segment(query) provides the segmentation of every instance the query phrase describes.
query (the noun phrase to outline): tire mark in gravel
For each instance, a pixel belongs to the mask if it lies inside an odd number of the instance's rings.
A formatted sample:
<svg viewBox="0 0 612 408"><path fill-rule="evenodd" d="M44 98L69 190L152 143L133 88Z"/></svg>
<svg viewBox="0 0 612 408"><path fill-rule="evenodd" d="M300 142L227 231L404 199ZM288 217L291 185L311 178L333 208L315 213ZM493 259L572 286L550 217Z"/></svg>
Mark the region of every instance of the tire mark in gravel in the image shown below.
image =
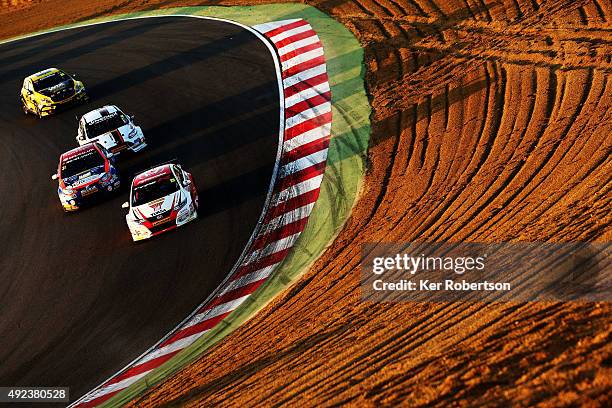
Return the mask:
<svg viewBox="0 0 612 408"><path fill-rule="evenodd" d="M498 221L507 228L512 227L503 222L505 218L511 218L517 216L520 211L530 204L527 200L531 191L524 188L521 192L523 198L516 203L515 210L511 209L504 214L504 217ZM588 133L587 138L578 138L573 144L572 148L576 148L576 142L581 143L579 148L575 155L579 155L583 147L587 145L594 133ZM551 204L547 203L545 208L540 212L537 211L537 208L532 211L532 217L539 217L543 213L549 210L554 205L560 201L562 195L561 195ZM567 184L571 184L573 180L579 176L581 180L580 172L576 169ZM583 127L575 133L579 135L583 134L583 131L592 117L589 117ZM595 101L599 102L601 98L600 97L604 89L602 86L602 90L592 98ZM542 127L538 133L538 137L540 139L546 128ZM532 172L528 182L529 182L535 177L536 173ZM587 104L585 100L585 104L588 106L593 104ZM599 103L595 103L595 109ZM542 207L543 203L539 206ZM528 183L525 183L526 187Z"/></svg>
<svg viewBox="0 0 612 408"><path fill-rule="evenodd" d="M539 217L547 211L554 205L558 203L564 196L557 194L557 198L552 201L548 199L539 204L532 212L534 217ZM556 166L551 169L551 173L554 171L558 171L559 164L563 159L569 152L569 150L566 150L558 161ZM570 179L566 185L572 181L576 177L580 177L580 173L578 171L574 171ZM585 124L582 129L576 132L578 138L582 134L581 130L587 125ZM604 138L603 142L605 145L605 136L606 132L600 132ZM569 149L576 147L576 144L572 143ZM588 166L588 161L582 165L584 166ZM573 127L576 122L572 122L572 127ZM590 133L590 137L594 135L594 133ZM588 157L592 158L592 154ZM540 183L545 181L541 180ZM533 188L535 189L538 185ZM608 147L609 149L609 142ZM591 120L591 118L588 119ZM606 157L606 155L603 156Z"/></svg>

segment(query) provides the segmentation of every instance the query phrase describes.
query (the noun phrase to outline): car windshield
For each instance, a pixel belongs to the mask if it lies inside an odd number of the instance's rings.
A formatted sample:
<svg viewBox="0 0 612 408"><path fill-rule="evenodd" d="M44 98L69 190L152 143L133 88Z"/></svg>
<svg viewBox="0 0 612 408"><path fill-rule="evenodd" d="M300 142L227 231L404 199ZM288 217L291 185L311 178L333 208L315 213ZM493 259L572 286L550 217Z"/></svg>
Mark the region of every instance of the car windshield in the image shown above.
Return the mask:
<svg viewBox="0 0 612 408"><path fill-rule="evenodd" d="M34 90L38 92L39 91L47 89L55 86L71 78L66 73L59 71L52 74L34 81L33 82Z"/></svg>
<svg viewBox="0 0 612 408"><path fill-rule="evenodd" d="M173 176L167 175L158 178L154 180L138 186L134 188L132 198L132 206L138 206L163 197L178 191L179 187L176 180Z"/></svg>
<svg viewBox="0 0 612 408"><path fill-rule="evenodd" d="M101 118L95 120L89 123L86 123L85 128L88 138L93 138L108 132L112 131L121 127L127 123L127 122L124 116L117 113L113 113L113 114L105 116Z"/></svg>
<svg viewBox="0 0 612 408"><path fill-rule="evenodd" d="M104 159L97 150L91 150L83 154L63 161L61 168L61 177L65 179L85 172L97 167L104 165Z"/></svg>

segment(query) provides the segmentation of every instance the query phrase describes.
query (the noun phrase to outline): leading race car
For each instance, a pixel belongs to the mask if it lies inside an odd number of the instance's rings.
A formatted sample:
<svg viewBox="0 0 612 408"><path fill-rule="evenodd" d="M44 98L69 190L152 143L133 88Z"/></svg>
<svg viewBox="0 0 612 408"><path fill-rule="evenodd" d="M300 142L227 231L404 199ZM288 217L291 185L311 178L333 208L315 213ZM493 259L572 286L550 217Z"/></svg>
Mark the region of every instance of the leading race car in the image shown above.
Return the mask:
<svg viewBox="0 0 612 408"><path fill-rule="evenodd" d="M138 152L147 146L141 127L135 125L133 116L129 116L125 114L115 105L109 105L93 110L83 115L79 122L78 134L76 138L78 143L82 145L95 141L99 143L113 153L118 153L124 150L128 149L133 152Z"/></svg>
<svg viewBox="0 0 612 408"><path fill-rule="evenodd" d="M60 156L57 173L52 175L52 180L58 180L58 195L64 211L68 212L78 210L84 202L92 197L105 193L116 191L120 188L120 180L118 171L114 166L113 154L97 143L89 143L89 144L67 151Z"/></svg>
<svg viewBox="0 0 612 408"><path fill-rule="evenodd" d="M184 170L177 164L163 164L138 174L134 177L131 187L129 202L125 202L122 207L130 210L126 215L126 221L134 241L146 239L185 224L197 218L198 200L198 193L192 175Z"/></svg>
<svg viewBox="0 0 612 408"><path fill-rule="evenodd" d="M76 103L86 102L88 98L85 88L82 82L77 80L65 72L56 68L49 68L29 76L24 79L21 91L21 100L24 113L33 113L40 118L54 113L58 108Z"/></svg>

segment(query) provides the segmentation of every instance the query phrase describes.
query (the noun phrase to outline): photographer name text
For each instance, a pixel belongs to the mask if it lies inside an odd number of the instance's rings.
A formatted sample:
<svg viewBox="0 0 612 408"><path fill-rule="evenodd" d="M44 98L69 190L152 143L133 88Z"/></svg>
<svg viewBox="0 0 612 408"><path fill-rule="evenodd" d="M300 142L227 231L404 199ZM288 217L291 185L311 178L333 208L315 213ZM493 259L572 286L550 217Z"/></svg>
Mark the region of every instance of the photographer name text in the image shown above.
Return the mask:
<svg viewBox="0 0 612 408"><path fill-rule="evenodd" d="M474 282L469 282L465 280L458 281L447 279L443 281L432 281L425 279L420 279L415 281L411 280L401 280L393 282L386 282L381 279L373 280L372 287L375 291L511 291L511 284L507 282L492 282L488 281Z"/></svg>

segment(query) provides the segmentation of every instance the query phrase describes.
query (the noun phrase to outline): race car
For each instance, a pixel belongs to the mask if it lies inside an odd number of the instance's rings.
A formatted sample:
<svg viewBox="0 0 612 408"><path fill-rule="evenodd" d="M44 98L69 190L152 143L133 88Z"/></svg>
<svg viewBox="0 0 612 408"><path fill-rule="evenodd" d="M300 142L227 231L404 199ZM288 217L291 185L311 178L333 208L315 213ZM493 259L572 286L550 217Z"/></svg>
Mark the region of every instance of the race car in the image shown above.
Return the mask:
<svg viewBox="0 0 612 408"><path fill-rule="evenodd" d="M192 175L184 170L177 164L170 163L160 165L135 175L131 186L129 202L123 203L122 207L127 208L126 221L134 242L146 239L185 224L197 218L198 202L198 193Z"/></svg>
<svg viewBox="0 0 612 408"><path fill-rule="evenodd" d="M117 106L109 105L91 111L83 115L79 121L78 134L76 138L80 146L94 141L99 143L113 153L118 153L124 150L128 149L133 152L138 152L147 146L141 127L135 125L133 116L125 115Z"/></svg>
<svg viewBox="0 0 612 408"><path fill-rule="evenodd" d="M57 173L52 175L52 180L58 180L58 195L64 211L69 212L78 210L85 201L93 197L118 190L120 186L120 180L119 173L114 164L113 154L98 143L90 143L66 152L60 156Z"/></svg>
<svg viewBox="0 0 612 408"><path fill-rule="evenodd" d="M65 72L56 68L49 68L29 76L24 79L21 91L21 97L22 107L25 114L33 113L40 118L54 113L58 108L70 105L76 103L86 102L88 98L85 88L82 82L77 80Z"/></svg>

